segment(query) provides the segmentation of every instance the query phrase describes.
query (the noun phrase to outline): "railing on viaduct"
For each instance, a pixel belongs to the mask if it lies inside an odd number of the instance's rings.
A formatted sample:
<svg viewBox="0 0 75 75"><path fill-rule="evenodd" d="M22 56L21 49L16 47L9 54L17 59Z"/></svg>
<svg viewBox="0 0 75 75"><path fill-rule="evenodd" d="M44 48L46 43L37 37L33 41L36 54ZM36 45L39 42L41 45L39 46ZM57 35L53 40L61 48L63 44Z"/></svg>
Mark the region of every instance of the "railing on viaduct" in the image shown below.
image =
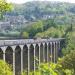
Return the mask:
<svg viewBox="0 0 75 75"><path fill-rule="evenodd" d="M25 39L11 40L0 40L0 59L2 59L8 63L12 65L13 71L13 75L21 75L21 71L22 72L25 70L27 74L28 75L29 75L30 71L34 71L34 73L37 68L38 70L38 65L37 67L36 62L39 66L40 64L40 63L44 62L48 63L46 62L53 62L55 63L57 61L58 57L59 50L61 49L60 44L63 39L64 41L64 38L56 38L52 39L34 39L36 40L32 39ZM37 59L39 60L36 60Z"/></svg>

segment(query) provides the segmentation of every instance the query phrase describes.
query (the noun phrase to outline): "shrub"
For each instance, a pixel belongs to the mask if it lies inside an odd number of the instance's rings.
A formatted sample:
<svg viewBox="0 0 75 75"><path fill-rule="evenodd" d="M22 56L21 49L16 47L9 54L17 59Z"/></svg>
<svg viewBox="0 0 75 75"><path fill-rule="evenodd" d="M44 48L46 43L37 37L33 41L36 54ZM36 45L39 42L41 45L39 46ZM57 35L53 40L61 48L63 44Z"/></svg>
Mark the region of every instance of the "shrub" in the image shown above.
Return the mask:
<svg viewBox="0 0 75 75"><path fill-rule="evenodd" d="M6 63L2 60L0 60L0 75L13 75L11 68L10 68L9 64Z"/></svg>
<svg viewBox="0 0 75 75"><path fill-rule="evenodd" d="M29 38L29 36L28 32L23 32L22 35L23 38Z"/></svg>
<svg viewBox="0 0 75 75"><path fill-rule="evenodd" d="M75 50L71 50L71 52L65 56L62 57L64 58L60 58L62 59L57 62L62 65L64 70L65 69L67 69L65 68L72 70L75 74Z"/></svg>
<svg viewBox="0 0 75 75"><path fill-rule="evenodd" d="M45 63L40 65L40 70L36 70L34 74L34 72L30 72L30 75L73 75L73 70L67 69L66 68L64 69L62 65L57 63L58 64L52 63ZM26 75L25 71L22 75Z"/></svg>

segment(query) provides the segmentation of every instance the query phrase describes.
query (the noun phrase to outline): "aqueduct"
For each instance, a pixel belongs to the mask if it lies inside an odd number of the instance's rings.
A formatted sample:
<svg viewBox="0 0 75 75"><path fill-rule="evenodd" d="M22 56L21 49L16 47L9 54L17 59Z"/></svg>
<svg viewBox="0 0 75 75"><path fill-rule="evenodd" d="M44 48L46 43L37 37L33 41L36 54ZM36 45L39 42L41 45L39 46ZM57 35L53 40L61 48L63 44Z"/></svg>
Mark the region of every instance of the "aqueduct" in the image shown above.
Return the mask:
<svg viewBox="0 0 75 75"><path fill-rule="evenodd" d="M22 72L25 70L27 74L28 75L29 75L30 71L32 71L33 69L34 73L37 68L38 70L38 65L37 67L36 62L39 66L40 64L40 63L44 62L48 62L50 61L55 63L56 62L58 58L58 54L61 48L60 45L61 41L65 39L61 38L53 38L55 39L51 38L53 39L24 39L10 40L0 40L0 59L2 59L8 63L12 65L13 71L13 75L21 75L21 71Z"/></svg>

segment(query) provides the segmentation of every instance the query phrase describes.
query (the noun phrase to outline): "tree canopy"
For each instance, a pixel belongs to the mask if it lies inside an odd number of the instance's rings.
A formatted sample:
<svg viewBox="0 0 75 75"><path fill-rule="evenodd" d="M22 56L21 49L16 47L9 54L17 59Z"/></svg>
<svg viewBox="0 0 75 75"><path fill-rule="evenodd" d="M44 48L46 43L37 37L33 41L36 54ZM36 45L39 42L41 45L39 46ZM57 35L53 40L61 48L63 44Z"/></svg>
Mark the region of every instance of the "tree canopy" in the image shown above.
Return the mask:
<svg viewBox="0 0 75 75"><path fill-rule="evenodd" d="M0 0L0 20L2 18L4 13L11 10L12 7L10 3L9 5L5 0Z"/></svg>

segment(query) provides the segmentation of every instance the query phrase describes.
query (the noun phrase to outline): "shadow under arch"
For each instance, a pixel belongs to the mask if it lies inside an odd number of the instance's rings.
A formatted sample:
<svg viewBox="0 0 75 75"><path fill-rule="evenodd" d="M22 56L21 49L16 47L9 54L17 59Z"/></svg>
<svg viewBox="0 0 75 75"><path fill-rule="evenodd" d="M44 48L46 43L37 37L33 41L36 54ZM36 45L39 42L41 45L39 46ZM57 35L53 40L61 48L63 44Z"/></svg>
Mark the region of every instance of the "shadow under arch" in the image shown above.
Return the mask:
<svg viewBox="0 0 75 75"><path fill-rule="evenodd" d="M32 43L30 46L30 71L33 71L34 69L34 47Z"/></svg>
<svg viewBox="0 0 75 75"><path fill-rule="evenodd" d="M3 52L1 48L0 49L0 58L2 61L3 57Z"/></svg>
<svg viewBox="0 0 75 75"><path fill-rule="evenodd" d="M35 49L35 68L38 69L39 63L39 46L40 45L36 44Z"/></svg>
<svg viewBox="0 0 75 75"><path fill-rule="evenodd" d="M45 52L45 61L47 64L47 43L45 43L45 48L44 46L45 50L44 48Z"/></svg>
<svg viewBox="0 0 75 75"><path fill-rule="evenodd" d="M23 50L23 68L25 72L26 70L26 73L28 73L28 49L27 45L24 45ZM26 75L27 75L27 74L26 74Z"/></svg>
<svg viewBox="0 0 75 75"><path fill-rule="evenodd" d="M40 46L40 62L43 63L43 43L41 43Z"/></svg>
<svg viewBox="0 0 75 75"><path fill-rule="evenodd" d="M52 62L54 62L54 43L52 41Z"/></svg>
<svg viewBox="0 0 75 75"><path fill-rule="evenodd" d="M59 43L57 42L55 42L55 62L57 62L59 53Z"/></svg>
<svg viewBox="0 0 75 75"><path fill-rule="evenodd" d="M62 53L61 46L61 42L58 41L57 44L57 51L58 57L61 57Z"/></svg>
<svg viewBox="0 0 75 75"><path fill-rule="evenodd" d="M13 50L11 46L9 46L6 48L5 55L5 59L8 64L13 65Z"/></svg>
<svg viewBox="0 0 75 75"><path fill-rule="evenodd" d="M51 45L52 44L48 43L48 61L51 62Z"/></svg>
<svg viewBox="0 0 75 75"><path fill-rule="evenodd" d="M15 69L16 75L21 75L21 50L20 46L16 46L15 51Z"/></svg>

